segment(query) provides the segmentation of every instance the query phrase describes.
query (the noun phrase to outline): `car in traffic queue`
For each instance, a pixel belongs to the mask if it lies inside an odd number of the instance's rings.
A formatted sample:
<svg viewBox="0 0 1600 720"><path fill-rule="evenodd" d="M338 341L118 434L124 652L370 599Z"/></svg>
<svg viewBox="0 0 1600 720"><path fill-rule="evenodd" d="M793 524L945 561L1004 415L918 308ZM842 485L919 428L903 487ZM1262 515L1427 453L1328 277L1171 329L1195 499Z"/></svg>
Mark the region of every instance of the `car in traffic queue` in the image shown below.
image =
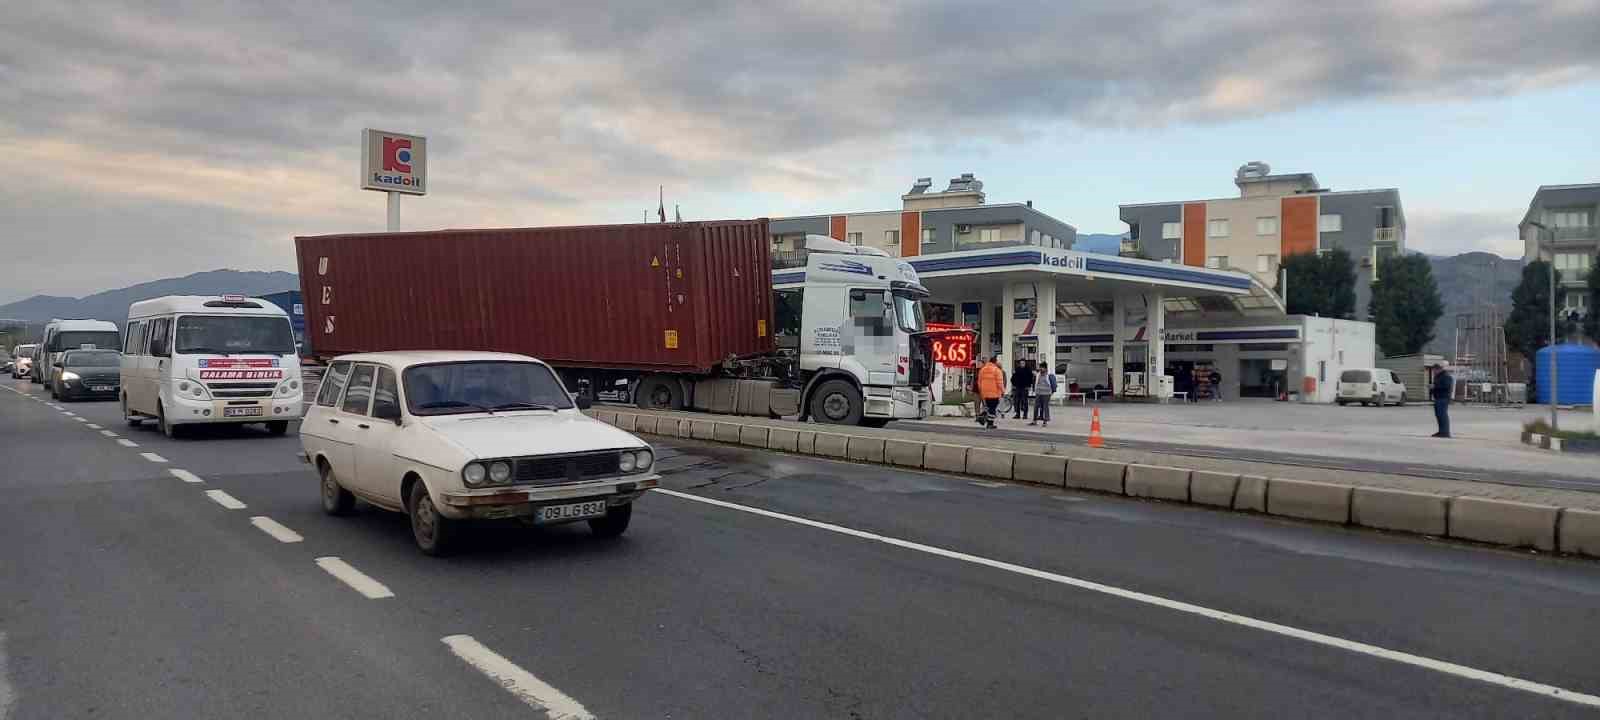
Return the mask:
<svg viewBox="0 0 1600 720"><path fill-rule="evenodd" d="M652 447L633 435L582 414L588 399L575 399L548 365L532 357L501 353L441 351L394 351L340 356L331 361L299 431L305 460L318 472L323 510L332 515L350 514L357 498L384 510L407 513L417 548L429 555L447 554L464 521L515 518L529 525L554 525L586 521L597 537L619 537L630 524L633 502L658 483Z"/></svg>
<svg viewBox="0 0 1600 720"><path fill-rule="evenodd" d="M32 344L23 344L15 347L12 352L14 363L11 370L13 379L24 379L30 377L34 352L38 345Z"/></svg>
<svg viewBox="0 0 1600 720"><path fill-rule="evenodd" d="M86 399L116 400L119 396L121 384L120 379L121 355L120 351L105 349L69 350L61 354L49 373L48 389L51 396L63 401Z"/></svg>

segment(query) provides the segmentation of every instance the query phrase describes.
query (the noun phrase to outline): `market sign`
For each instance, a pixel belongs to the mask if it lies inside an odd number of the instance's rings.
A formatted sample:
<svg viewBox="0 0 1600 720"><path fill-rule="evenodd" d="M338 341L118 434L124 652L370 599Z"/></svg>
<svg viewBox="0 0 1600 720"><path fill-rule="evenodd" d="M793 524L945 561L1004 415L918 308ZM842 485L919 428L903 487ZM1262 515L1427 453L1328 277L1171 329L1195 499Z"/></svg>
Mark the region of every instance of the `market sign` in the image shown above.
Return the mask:
<svg viewBox="0 0 1600 720"><path fill-rule="evenodd" d="M426 138L365 128L362 139L362 189L420 195L426 195Z"/></svg>

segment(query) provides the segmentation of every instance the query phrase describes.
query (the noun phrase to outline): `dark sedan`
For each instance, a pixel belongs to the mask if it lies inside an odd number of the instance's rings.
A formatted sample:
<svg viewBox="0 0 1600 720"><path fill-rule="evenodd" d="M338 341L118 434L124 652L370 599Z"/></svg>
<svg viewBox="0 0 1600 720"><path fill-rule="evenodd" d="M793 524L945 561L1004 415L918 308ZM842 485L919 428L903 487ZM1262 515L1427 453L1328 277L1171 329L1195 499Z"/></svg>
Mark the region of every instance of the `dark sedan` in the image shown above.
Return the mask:
<svg viewBox="0 0 1600 720"><path fill-rule="evenodd" d="M74 350L64 353L62 360L53 366L48 377L51 393L60 400L93 399L114 399L119 398L121 354L113 350Z"/></svg>

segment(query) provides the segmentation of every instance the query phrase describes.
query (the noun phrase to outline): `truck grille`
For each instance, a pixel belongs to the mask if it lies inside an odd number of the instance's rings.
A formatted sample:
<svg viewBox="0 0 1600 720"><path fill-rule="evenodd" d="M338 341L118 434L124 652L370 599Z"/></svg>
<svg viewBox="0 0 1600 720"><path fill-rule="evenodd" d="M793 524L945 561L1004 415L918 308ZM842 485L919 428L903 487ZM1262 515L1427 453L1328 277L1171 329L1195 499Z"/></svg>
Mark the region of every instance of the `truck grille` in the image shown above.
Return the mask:
<svg viewBox="0 0 1600 720"><path fill-rule="evenodd" d="M277 384L276 382L213 382L205 385L214 398L221 399L260 398L272 396Z"/></svg>
<svg viewBox="0 0 1600 720"><path fill-rule="evenodd" d="M620 471L620 451L602 451L588 453L520 458L514 461L513 483L555 484L580 481L585 479L615 475Z"/></svg>

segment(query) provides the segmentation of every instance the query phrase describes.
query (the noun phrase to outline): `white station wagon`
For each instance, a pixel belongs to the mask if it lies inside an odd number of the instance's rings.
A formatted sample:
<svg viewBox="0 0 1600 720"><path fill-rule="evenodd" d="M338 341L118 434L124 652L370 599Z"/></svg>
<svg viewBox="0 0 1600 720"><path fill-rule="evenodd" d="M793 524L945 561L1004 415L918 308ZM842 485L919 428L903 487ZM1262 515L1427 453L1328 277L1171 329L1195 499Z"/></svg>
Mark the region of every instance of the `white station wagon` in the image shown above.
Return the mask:
<svg viewBox="0 0 1600 720"><path fill-rule="evenodd" d="M514 518L535 526L587 520L596 536L617 537L629 526L633 501L658 483L652 448L635 436L585 416L549 366L528 356L481 352L419 351L345 355L331 362L300 432L305 458L320 473L323 510L335 516L350 513L357 498L383 509L408 513L417 546L427 555L447 553L460 520Z"/></svg>

